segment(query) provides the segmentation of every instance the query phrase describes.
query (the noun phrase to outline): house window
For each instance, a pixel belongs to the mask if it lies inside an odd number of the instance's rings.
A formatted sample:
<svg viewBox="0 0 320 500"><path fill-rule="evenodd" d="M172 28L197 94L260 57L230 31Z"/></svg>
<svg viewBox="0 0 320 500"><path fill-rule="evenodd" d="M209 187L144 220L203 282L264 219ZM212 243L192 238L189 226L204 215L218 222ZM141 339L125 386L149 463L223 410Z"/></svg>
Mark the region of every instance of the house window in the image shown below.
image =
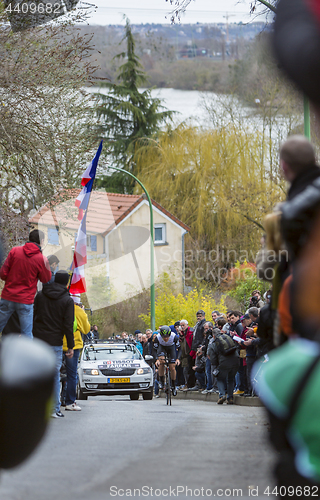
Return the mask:
<svg viewBox="0 0 320 500"><path fill-rule="evenodd" d="M59 234L56 228L48 228L48 244L55 245L59 245Z"/></svg>
<svg viewBox="0 0 320 500"><path fill-rule="evenodd" d="M155 224L154 227L154 240L155 244L165 244L166 242L166 224L164 223L162 224Z"/></svg>
<svg viewBox="0 0 320 500"><path fill-rule="evenodd" d="M87 249L90 251L96 252L97 250L97 236L95 235L87 235Z"/></svg>

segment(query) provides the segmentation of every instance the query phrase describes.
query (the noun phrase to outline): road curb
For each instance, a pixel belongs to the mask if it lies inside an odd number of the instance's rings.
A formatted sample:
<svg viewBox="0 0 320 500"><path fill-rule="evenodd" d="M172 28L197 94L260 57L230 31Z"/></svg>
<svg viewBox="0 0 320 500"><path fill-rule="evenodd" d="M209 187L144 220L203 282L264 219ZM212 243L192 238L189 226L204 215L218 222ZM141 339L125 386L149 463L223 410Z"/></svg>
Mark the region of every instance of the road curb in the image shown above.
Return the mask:
<svg viewBox="0 0 320 500"><path fill-rule="evenodd" d="M177 396L173 399L204 401L213 403L217 403L218 399L218 394L213 393L205 394L200 393L202 392L190 391L178 391ZM261 401L258 397L246 397L235 395L234 398L234 404L236 405L243 406L262 407L263 405ZM162 391L160 391L160 397L165 397L165 393Z"/></svg>

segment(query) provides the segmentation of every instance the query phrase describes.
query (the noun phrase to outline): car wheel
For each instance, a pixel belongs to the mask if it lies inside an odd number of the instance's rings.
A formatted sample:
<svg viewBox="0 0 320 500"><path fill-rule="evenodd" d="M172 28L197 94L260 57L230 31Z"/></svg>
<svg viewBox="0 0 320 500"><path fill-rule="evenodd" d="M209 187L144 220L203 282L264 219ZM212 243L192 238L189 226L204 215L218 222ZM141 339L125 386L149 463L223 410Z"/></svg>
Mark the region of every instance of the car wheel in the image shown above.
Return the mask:
<svg viewBox="0 0 320 500"><path fill-rule="evenodd" d="M152 390L148 392L142 393L143 400L152 400L153 398L153 388Z"/></svg>
<svg viewBox="0 0 320 500"><path fill-rule="evenodd" d="M139 393L132 393L134 394L130 394L130 400L138 400L139 398Z"/></svg>
<svg viewBox="0 0 320 500"><path fill-rule="evenodd" d="M87 400L88 398L88 396L82 392L82 391L79 384L77 386L77 399L80 400Z"/></svg>

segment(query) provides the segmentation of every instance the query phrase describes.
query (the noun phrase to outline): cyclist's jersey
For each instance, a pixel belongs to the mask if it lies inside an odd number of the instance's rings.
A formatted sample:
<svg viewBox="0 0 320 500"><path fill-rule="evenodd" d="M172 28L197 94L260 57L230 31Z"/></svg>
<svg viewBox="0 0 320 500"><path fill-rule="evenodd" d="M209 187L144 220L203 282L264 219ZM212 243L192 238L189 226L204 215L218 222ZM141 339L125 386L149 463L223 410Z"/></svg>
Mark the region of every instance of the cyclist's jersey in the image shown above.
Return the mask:
<svg viewBox="0 0 320 500"><path fill-rule="evenodd" d="M154 340L154 348L156 349L158 358L167 355L169 359L169 363L174 363L178 357L180 360L181 353L179 336L174 333L172 333L169 338L167 342L163 340L160 334L157 335Z"/></svg>
<svg viewBox="0 0 320 500"><path fill-rule="evenodd" d="M157 334L155 339L154 341L154 345L156 349L157 349L159 345L167 347L174 345L178 348L179 350L180 346L179 336L172 332L167 342L165 342L160 334Z"/></svg>

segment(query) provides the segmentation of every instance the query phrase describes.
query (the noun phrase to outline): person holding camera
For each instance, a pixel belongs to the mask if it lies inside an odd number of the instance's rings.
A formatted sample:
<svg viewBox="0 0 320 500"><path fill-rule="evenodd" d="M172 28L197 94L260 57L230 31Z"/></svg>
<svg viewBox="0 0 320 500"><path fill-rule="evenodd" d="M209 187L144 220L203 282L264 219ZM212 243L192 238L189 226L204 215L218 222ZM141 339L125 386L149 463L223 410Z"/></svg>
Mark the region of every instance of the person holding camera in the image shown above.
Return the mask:
<svg viewBox="0 0 320 500"><path fill-rule="evenodd" d="M261 299L261 295L259 291L260 290L254 290L250 299L250 302L249 307L256 307L260 309L261 308L265 305L264 301Z"/></svg>

